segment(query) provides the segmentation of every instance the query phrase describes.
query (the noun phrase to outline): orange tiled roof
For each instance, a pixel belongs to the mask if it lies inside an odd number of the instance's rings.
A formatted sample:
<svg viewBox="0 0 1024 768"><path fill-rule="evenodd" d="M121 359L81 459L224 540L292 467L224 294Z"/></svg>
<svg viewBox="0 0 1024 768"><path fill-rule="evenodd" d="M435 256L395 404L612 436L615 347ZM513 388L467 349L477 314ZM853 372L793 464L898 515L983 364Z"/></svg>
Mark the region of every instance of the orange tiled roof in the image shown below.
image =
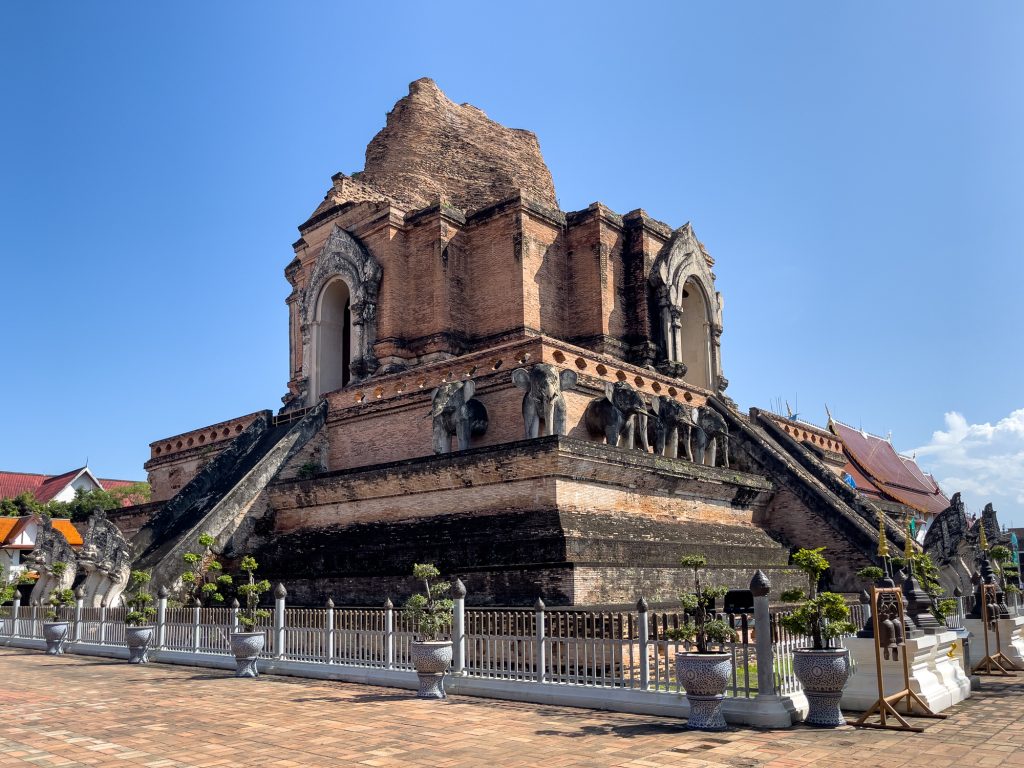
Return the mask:
<svg viewBox="0 0 1024 768"><path fill-rule="evenodd" d="M28 523L34 519L39 521L39 517L27 516L21 517L8 517L0 518L0 546L5 545L17 538ZM51 520L54 528L62 533L72 546L80 546L84 543L81 534L69 519L55 518Z"/></svg>
<svg viewBox="0 0 1024 768"><path fill-rule="evenodd" d="M20 518L10 517L0 517L0 546L6 543L16 525Z"/></svg>
<svg viewBox="0 0 1024 768"><path fill-rule="evenodd" d="M72 546L81 546L83 542L82 536L70 520L56 518L51 521L54 528L62 533Z"/></svg>

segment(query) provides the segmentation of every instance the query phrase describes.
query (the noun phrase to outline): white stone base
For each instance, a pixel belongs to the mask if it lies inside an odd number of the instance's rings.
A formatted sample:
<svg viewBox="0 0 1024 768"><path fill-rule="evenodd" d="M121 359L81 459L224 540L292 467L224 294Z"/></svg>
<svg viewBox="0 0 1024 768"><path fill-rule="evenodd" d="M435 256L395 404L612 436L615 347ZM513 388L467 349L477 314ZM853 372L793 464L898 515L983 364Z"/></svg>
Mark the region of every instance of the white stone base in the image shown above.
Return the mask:
<svg viewBox="0 0 1024 768"><path fill-rule="evenodd" d="M1001 650L1008 661L1019 668L1024 670L1024 616L998 619ZM983 633L983 621L976 619L965 619L964 626L972 634L971 647L972 664L976 665L985 655L985 639ZM988 633L989 653L994 655L997 649L995 631L990 629Z"/></svg>
<svg viewBox="0 0 1024 768"><path fill-rule="evenodd" d="M957 640L955 632L948 631L932 635L927 635L907 640L901 651L909 653L910 690L917 694L933 712L939 712L970 696L970 684L958 660L948 655L953 644ZM844 642L850 650L855 669L844 691L841 706L845 709L865 711L878 700L877 679L874 640L870 638L847 638ZM886 696L896 693L904 688L903 657L899 659L882 660L883 685Z"/></svg>

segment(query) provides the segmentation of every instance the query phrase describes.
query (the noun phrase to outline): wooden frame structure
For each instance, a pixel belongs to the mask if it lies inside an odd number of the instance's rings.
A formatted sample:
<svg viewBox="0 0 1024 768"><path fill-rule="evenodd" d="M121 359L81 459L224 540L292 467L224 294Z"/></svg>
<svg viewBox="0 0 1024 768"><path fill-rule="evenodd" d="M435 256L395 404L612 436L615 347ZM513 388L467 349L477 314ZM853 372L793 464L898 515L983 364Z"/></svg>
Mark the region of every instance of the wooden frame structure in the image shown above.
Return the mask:
<svg viewBox="0 0 1024 768"><path fill-rule="evenodd" d="M923 728L911 725L905 720L904 716L945 719L946 715L934 713L922 699L910 689L909 661L907 657L905 639L903 643L903 686L901 690L887 696L884 691L879 610L881 599L886 595L892 595L891 599L897 607L897 613L900 626L905 627L905 617L902 590L898 587L877 587L873 585L871 589L871 606L874 631L874 645L876 664L878 699L859 719L850 723L855 726L917 732L922 732ZM905 700L906 711L900 714L895 706ZM879 722L868 722L869 718L876 713L879 717ZM921 708L920 712L913 711L915 703ZM895 719L898 724L890 724L889 719Z"/></svg>
<svg viewBox="0 0 1024 768"><path fill-rule="evenodd" d="M1022 671L1001 652L1001 640L998 616L992 617L990 607L996 604L998 598L996 584L982 584L980 596L982 603L982 622L985 647L985 656L972 668L972 674L998 675L1007 676L1011 675L1011 671ZM994 626L996 645L996 649L993 654L990 649L989 634L990 621Z"/></svg>

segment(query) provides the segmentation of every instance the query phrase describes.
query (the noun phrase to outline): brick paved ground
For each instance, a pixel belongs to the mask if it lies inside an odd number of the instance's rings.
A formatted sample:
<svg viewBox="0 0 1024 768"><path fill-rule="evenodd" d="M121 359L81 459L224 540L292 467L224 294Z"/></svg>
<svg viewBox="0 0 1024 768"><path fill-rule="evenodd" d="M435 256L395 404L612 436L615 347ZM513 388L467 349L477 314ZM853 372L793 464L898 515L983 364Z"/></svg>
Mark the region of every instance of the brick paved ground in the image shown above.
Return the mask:
<svg viewBox="0 0 1024 768"><path fill-rule="evenodd" d="M506 766L642 766L772 768L841 764L866 767L1024 766L1024 675L1015 683L990 683L972 700L955 708L947 721L929 721L924 735L844 728L829 732L806 728L767 732L739 728L720 735L686 732L677 720L457 697L443 703L418 701L405 691L281 677L238 680L223 672L165 665L131 666L124 662L84 657L48 657L34 651L0 648L0 766L217 766L417 766L502 768Z"/></svg>

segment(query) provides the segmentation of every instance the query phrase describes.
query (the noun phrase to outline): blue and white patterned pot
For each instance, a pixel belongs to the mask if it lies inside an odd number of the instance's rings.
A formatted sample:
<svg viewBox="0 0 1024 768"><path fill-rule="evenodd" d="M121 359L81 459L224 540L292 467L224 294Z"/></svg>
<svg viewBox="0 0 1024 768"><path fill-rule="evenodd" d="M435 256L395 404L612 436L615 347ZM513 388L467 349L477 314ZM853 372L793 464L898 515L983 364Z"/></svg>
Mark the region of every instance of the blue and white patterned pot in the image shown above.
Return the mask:
<svg viewBox="0 0 1024 768"><path fill-rule="evenodd" d="M129 662L135 664L143 664L148 663L148 652L154 631L154 627L150 625L144 626L125 626L125 633L126 643L129 653Z"/></svg>
<svg viewBox="0 0 1024 768"><path fill-rule="evenodd" d="M793 671L802 686L809 703L809 711L805 720L807 724L822 727L835 727L846 724L839 705L843 690L850 676L851 668L848 650L843 647L823 650L797 649L793 651Z"/></svg>
<svg viewBox="0 0 1024 768"><path fill-rule="evenodd" d="M263 650L265 643L265 636L263 632L246 632L244 633L231 633L230 638L230 649L236 660L236 677L258 677L257 661L259 653Z"/></svg>
<svg viewBox="0 0 1024 768"><path fill-rule="evenodd" d="M47 645L46 654L51 655L62 655L64 652L64 645L67 639L69 628L69 623L65 621L55 621L53 622L43 622L43 635Z"/></svg>
<svg viewBox="0 0 1024 768"><path fill-rule="evenodd" d="M453 646L451 641L424 641L411 643L411 658L419 680L418 698L445 699L446 695L443 684L444 676L452 660L453 652Z"/></svg>
<svg viewBox="0 0 1024 768"><path fill-rule="evenodd" d="M687 724L689 728L699 730L725 730L727 725L721 710L724 695L732 674L731 656L726 653L676 653L676 671L677 679L684 688L690 707L690 712Z"/></svg>

